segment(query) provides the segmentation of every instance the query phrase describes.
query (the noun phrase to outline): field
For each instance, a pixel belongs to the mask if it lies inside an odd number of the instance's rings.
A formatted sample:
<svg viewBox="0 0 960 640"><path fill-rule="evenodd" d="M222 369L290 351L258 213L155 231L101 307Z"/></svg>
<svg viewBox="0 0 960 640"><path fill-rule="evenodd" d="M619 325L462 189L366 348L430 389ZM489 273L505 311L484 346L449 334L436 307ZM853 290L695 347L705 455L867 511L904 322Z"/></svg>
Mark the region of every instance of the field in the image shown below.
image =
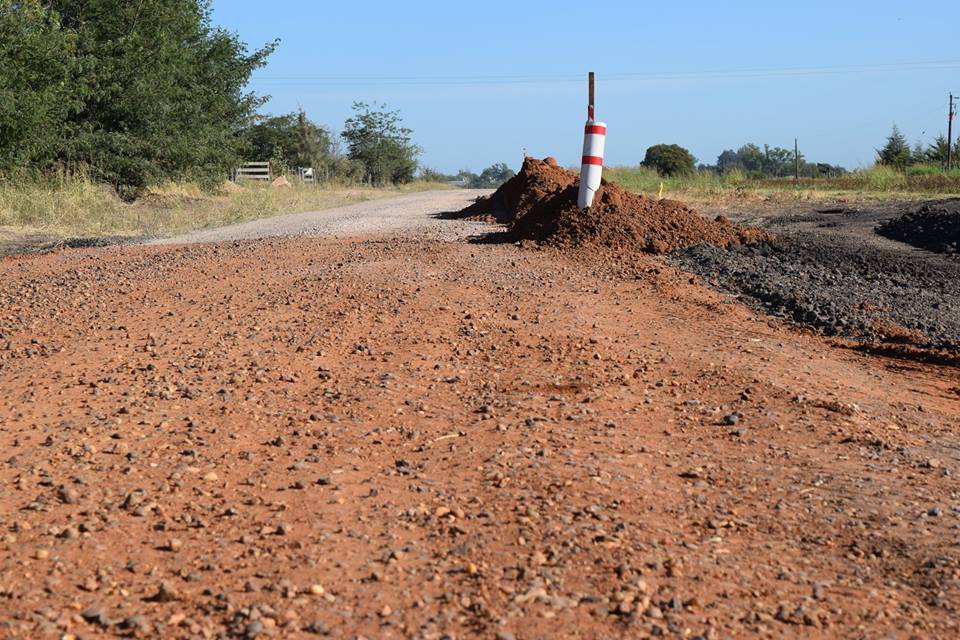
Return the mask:
<svg viewBox="0 0 960 640"><path fill-rule="evenodd" d="M903 201L960 195L960 169L951 172L935 171L902 172L879 166L841 177L796 180L792 178L755 180L746 178L740 173L721 175L699 173L689 176L661 178L654 170L634 167L617 167L605 168L605 178L618 183L626 189L653 196L658 194L662 182L663 197L678 199L713 211L738 204L774 203L778 204L856 201L877 202L896 200Z"/></svg>

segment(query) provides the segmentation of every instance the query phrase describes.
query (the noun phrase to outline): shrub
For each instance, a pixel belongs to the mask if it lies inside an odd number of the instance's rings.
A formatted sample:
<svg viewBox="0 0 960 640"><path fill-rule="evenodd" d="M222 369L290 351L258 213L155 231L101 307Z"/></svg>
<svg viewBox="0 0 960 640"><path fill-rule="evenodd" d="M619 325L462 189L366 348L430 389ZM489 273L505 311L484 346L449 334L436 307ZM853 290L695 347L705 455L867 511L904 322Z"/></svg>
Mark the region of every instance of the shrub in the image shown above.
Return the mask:
<svg viewBox="0 0 960 640"><path fill-rule="evenodd" d="M675 176L692 174L694 170L696 159L687 149L675 144L658 144L647 149L642 166L655 169L660 176Z"/></svg>

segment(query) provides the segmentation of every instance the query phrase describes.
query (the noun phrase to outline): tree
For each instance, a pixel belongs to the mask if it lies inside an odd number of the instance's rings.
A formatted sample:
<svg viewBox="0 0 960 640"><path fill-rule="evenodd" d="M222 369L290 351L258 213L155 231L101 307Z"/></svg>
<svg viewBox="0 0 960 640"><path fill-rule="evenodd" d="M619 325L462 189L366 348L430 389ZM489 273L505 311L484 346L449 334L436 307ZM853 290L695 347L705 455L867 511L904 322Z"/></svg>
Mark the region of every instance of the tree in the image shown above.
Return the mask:
<svg viewBox="0 0 960 640"><path fill-rule="evenodd" d="M287 167L322 167L332 153L332 136L326 128L311 121L302 110L298 112L276 116L258 117L256 122L245 131L247 146L244 155L247 160L260 161L282 157ZM282 150L281 154L276 153L278 148Z"/></svg>
<svg viewBox="0 0 960 640"><path fill-rule="evenodd" d="M744 170L743 164L738 152L729 149L724 151L718 156L717 163L717 172L724 173L735 170Z"/></svg>
<svg viewBox="0 0 960 640"><path fill-rule="evenodd" d="M892 166L899 169L903 169L912 163L912 152L910 146L905 137L894 124L883 148L877 151L877 162L883 165Z"/></svg>
<svg viewBox="0 0 960 640"><path fill-rule="evenodd" d="M940 134L935 137L933 142L929 144L922 154L923 161L945 165L947 160L947 136ZM956 153L956 148L954 147L954 156Z"/></svg>
<svg viewBox="0 0 960 640"><path fill-rule="evenodd" d="M0 170L9 170L18 167L46 167L52 165L62 154L67 117L82 106L78 93L72 89L71 82L79 70L73 54L76 45L75 36L61 29L58 15L45 8L39 0L0 0L0 83Z"/></svg>
<svg viewBox="0 0 960 640"><path fill-rule="evenodd" d="M410 182L414 177L417 167L417 158L422 150L412 142L410 136L412 130L403 126L399 111L387 111L385 105L369 104L362 102L357 102L353 104L354 115L346 120L342 136L347 144L349 158L361 162L364 168L364 180L374 186Z"/></svg>
<svg viewBox="0 0 960 640"><path fill-rule="evenodd" d="M777 147L770 147L764 144L764 155L762 167L762 172L764 176L775 177L785 177L794 173L794 150Z"/></svg>
<svg viewBox="0 0 960 640"><path fill-rule="evenodd" d="M515 176L515 172L504 163L497 163L483 170L479 176L475 176L468 182L468 186L475 188L496 188Z"/></svg>
<svg viewBox="0 0 960 640"><path fill-rule="evenodd" d="M760 178L764 177L765 157L765 153L755 144L749 143L742 146L737 152L743 167L750 177Z"/></svg>
<svg viewBox="0 0 960 640"><path fill-rule="evenodd" d="M0 0L0 21L6 30L13 20L14 30L0 34L0 49L4 49L0 74L0 91L20 94L32 106L27 125L15 128L20 133L2 134L0 155L18 164L47 169L56 163L88 165L95 175L127 193L163 179L194 179L206 182L219 181L238 160L243 140L238 134L264 100L244 90L252 71L263 65L277 43L250 53L236 35L212 26L209 0L156 0L148 2L119 2L115 0Z"/></svg>
<svg viewBox="0 0 960 640"><path fill-rule="evenodd" d="M662 176L673 176L693 173L696 161L695 157L686 149L676 144L659 144L648 148L641 166L653 168Z"/></svg>

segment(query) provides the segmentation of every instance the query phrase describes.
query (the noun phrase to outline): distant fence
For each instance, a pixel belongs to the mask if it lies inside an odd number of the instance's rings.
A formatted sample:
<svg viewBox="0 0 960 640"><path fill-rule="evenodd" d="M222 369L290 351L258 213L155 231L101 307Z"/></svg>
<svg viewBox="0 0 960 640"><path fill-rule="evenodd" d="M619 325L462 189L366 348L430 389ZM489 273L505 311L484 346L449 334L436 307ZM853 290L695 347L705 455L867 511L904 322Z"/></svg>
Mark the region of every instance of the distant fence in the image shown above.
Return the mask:
<svg viewBox="0 0 960 640"><path fill-rule="evenodd" d="M242 165L238 168L234 170L232 180L236 182L247 180L265 181L267 182L271 181L270 162L249 162Z"/></svg>
<svg viewBox="0 0 960 640"><path fill-rule="evenodd" d="M232 172L230 178L232 182L251 181L271 182L274 176L272 175L269 162L247 162ZM290 177L298 179L305 184L316 185L316 175L315 170L311 167L299 167L289 172Z"/></svg>

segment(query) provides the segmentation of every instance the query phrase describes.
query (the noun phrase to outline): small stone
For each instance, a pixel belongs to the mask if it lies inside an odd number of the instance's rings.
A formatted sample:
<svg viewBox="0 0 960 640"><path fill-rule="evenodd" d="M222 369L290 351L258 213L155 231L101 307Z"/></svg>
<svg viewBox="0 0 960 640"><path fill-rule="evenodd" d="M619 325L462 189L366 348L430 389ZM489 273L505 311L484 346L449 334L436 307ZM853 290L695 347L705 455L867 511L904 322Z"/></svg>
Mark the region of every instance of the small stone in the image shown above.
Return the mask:
<svg viewBox="0 0 960 640"><path fill-rule="evenodd" d="M58 537L65 539L75 539L80 536L80 532L74 527L69 525L60 532Z"/></svg>
<svg viewBox="0 0 960 640"><path fill-rule="evenodd" d="M515 640L515 635L510 632L498 632L496 635L496 640Z"/></svg>
<svg viewBox="0 0 960 640"><path fill-rule="evenodd" d="M732 413L724 417L724 424L729 425L734 425L738 424L741 418L738 413Z"/></svg>
<svg viewBox="0 0 960 640"><path fill-rule="evenodd" d="M105 627L110 625L110 621L106 616L103 609L99 607L92 607L82 611L80 614L83 620L91 624L96 624Z"/></svg>
<svg viewBox="0 0 960 640"><path fill-rule="evenodd" d="M121 627L127 629L138 629L142 631L146 630L148 626L145 616L137 613L136 615L130 616L124 619L120 624Z"/></svg>
<svg viewBox="0 0 960 640"><path fill-rule="evenodd" d="M657 606L651 605L645 610L644 615L647 617L655 619L659 619L663 618L663 613L661 609Z"/></svg>
<svg viewBox="0 0 960 640"><path fill-rule="evenodd" d="M179 539L175 538L171 538L167 543L164 549L172 552L179 552L183 547L183 542Z"/></svg>
<svg viewBox="0 0 960 640"><path fill-rule="evenodd" d="M265 627L263 623L259 621L255 621L248 623L245 629L244 634L246 638L255 638L261 634L265 631Z"/></svg>
<svg viewBox="0 0 960 640"><path fill-rule="evenodd" d="M34 557L39 560L44 560L48 558L50 554L48 549L44 548L40 548L35 551Z"/></svg>
<svg viewBox="0 0 960 640"><path fill-rule="evenodd" d="M324 596L325 590L323 586L319 584L312 584L309 588L309 594L316 596Z"/></svg>
<svg viewBox="0 0 960 640"><path fill-rule="evenodd" d="M66 485L60 485L57 495L60 501L65 504L76 504L79 500L79 493L73 488Z"/></svg>
<svg viewBox="0 0 960 640"><path fill-rule="evenodd" d="M218 480L219 478L218 473L212 471L204 475L203 479L208 482L214 482Z"/></svg>
<svg viewBox="0 0 960 640"><path fill-rule="evenodd" d="M156 594L147 599L149 601L162 603L175 601L180 599L180 594L172 584L165 581L160 584L160 585Z"/></svg>

